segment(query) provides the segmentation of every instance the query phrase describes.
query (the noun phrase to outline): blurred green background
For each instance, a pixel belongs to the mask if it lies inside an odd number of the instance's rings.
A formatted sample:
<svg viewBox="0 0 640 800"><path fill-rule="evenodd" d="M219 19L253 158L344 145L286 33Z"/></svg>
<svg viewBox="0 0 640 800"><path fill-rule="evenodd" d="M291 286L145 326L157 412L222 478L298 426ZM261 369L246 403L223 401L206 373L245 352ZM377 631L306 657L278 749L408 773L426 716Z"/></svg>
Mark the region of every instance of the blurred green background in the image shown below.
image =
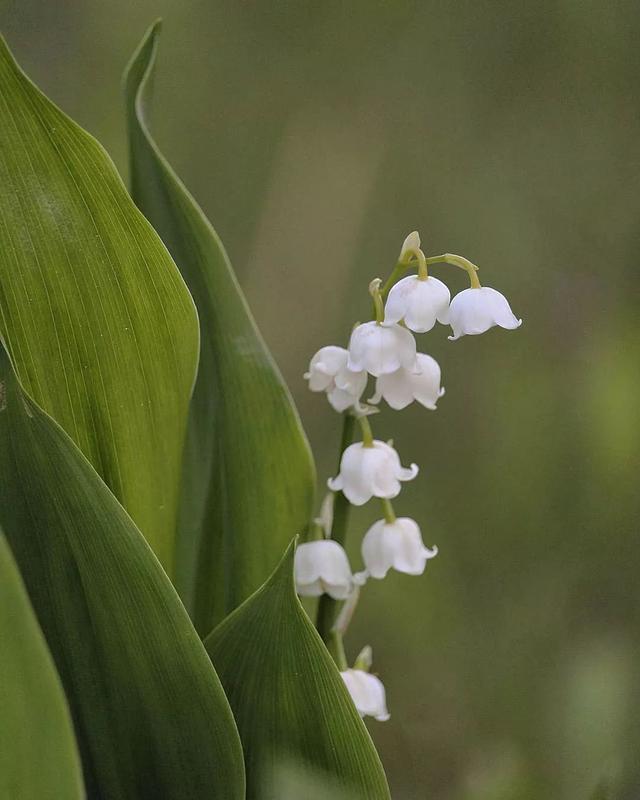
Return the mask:
<svg viewBox="0 0 640 800"><path fill-rule="evenodd" d="M450 343L442 326L419 339L419 348L439 359L447 392L435 414L414 407L401 414L386 411L373 421L379 437L393 437L405 463L416 460L423 470L396 503L397 512L417 516L428 544L438 543L440 554L421 579L398 575L368 585L347 642L352 658L365 643L373 644L376 669L386 683L391 721L370 724L397 799L480 800L588 798L602 780L611 779L640 753L640 606L638 521L640 300L640 7L637 3L566 0L530 2L288 2L4 0L1 25L22 66L45 92L103 143L123 171L127 161L119 75L147 25L159 15L166 19L156 89L155 132L162 148L205 209L226 244L257 320L291 387L316 452L321 480L334 473L340 421L320 396L308 394L302 375L313 352L326 343L345 344L352 322L368 314L367 283L391 269L405 234L418 228L427 254L457 251L480 265L482 282L504 291L524 325L518 332L496 331ZM371 503L355 515L351 538L355 569L360 535L380 513ZM464 274L444 265L436 272L455 290L465 287Z"/></svg>

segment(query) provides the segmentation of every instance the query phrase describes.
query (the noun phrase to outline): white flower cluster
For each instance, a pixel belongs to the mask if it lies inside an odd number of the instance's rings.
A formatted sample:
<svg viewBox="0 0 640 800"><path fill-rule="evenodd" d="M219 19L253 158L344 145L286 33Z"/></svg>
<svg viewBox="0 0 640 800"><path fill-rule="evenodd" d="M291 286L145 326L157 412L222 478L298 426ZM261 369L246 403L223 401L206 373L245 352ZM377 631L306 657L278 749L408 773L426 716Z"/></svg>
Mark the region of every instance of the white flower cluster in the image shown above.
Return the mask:
<svg viewBox="0 0 640 800"><path fill-rule="evenodd" d="M440 366L432 356L418 352L413 334L429 332L438 323L452 326L451 340L483 333L495 326L513 330L521 325L501 292L480 285L475 266L464 258L450 254L427 258L422 251L417 231L406 237L393 275L383 289L378 278L369 285L376 312L374 320L355 326L347 349L332 345L321 348L312 358L306 375L311 391L325 393L334 410L357 416L363 430L363 441L348 445L341 456L339 474L327 482L331 492L341 492L351 505L362 506L375 496L383 501L384 518L375 522L363 536L361 552L365 570L354 575L342 545L331 539L332 494L325 499L319 525L324 537L298 546L295 561L296 592L304 596L327 595L343 603L349 620L361 587L368 578L383 579L390 569L411 575L422 575L427 561L437 555L437 548L425 547L419 525L409 517L396 518L389 501L399 495L402 482L412 480L419 473L416 464L404 468L394 447L373 437L368 419L383 399L392 409L402 410L414 401L433 411L442 395ZM344 681L360 714L388 720L384 687L376 676L369 674L370 648L364 666L358 662L351 669L345 663L339 664ZM452 298L445 283L427 274L427 266L436 263L449 263L467 270L472 285ZM366 403L361 402L371 375L375 380L375 390ZM415 263L419 274L397 278Z"/></svg>

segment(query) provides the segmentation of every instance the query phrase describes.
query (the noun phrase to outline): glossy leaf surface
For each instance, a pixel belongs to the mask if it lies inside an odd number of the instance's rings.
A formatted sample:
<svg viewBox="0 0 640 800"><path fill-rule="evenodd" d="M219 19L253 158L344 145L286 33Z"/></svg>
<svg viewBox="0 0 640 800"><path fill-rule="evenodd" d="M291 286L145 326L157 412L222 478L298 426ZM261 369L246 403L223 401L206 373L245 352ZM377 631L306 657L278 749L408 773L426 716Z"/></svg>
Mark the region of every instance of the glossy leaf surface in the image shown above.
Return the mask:
<svg viewBox="0 0 640 800"><path fill-rule="evenodd" d="M198 346L197 315L186 287L162 242L130 199L110 159L99 144L58 109L23 75L4 43L0 41L0 329L23 385L39 405L69 434L143 531L168 572L172 573L180 470L190 394L196 370Z"/></svg>
<svg viewBox="0 0 640 800"><path fill-rule="evenodd" d="M5 350L0 347L0 384L3 401L0 413L0 521L12 549L69 701L82 758L88 797L112 800L150 798L244 798L244 779L241 748L234 720L214 669L174 589L142 535L71 439L20 387Z"/></svg>
<svg viewBox="0 0 640 800"><path fill-rule="evenodd" d="M197 305L201 329L201 357L189 422L187 450L184 465L178 551L178 585L187 604L193 611L198 629L203 633L262 584L277 562L287 543L308 525L315 484L314 468L307 442L288 391L254 323L220 239L198 205L161 154L150 133L146 117L159 32L159 23L150 28L129 65L126 78L133 198L162 237L178 265Z"/></svg>
<svg viewBox="0 0 640 800"><path fill-rule="evenodd" d="M12 800L81 800L84 796L81 768L76 746L70 714L59 677L32 608L5 536L0 532L0 797Z"/></svg>
<svg viewBox="0 0 640 800"><path fill-rule="evenodd" d="M274 573L264 585L214 630L205 643L231 704L243 744L246 765L248 798L278 798L273 781L283 779L282 765L297 765L315 774L315 783L324 772L328 783L348 792L348 796L375 800L389 797L385 775L371 739L354 706L334 663L296 596L293 579L293 543Z"/></svg>

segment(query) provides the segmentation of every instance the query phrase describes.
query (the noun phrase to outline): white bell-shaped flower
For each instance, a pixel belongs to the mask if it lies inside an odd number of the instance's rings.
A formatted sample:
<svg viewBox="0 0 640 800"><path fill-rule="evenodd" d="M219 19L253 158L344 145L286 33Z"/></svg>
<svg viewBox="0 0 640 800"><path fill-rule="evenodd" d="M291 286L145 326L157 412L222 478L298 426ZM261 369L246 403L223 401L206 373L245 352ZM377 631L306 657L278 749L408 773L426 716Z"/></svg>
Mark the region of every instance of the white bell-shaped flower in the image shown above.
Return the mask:
<svg viewBox="0 0 640 800"><path fill-rule="evenodd" d="M334 491L342 491L351 504L359 506L364 504L373 497L392 499L399 494L401 487L400 482L414 479L418 473L418 466L413 464L408 468L403 468L396 449L381 441L375 439L370 447L360 443L352 444L343 453L338 476L328 481L328 487Z"/></svg>
<svg viewBox="0 0 640 800"><path fill-rule="evenodd" d="M364 536L362 544L362 555L366 569L371 577L381 579L385 577L389 569L393 568L398 571L411 575L420 575L424 572L426 561L436 556L438 552L437 546L429 549L424 545L418 524L412 519L403 517L391 522L380 520L374 523Z"/></svg>
<svg viewBox="0 0 640 800"><path fill-rule="evenodd" d="M397 325L384 326L374 321L371 321L357 326L352 333L349 345L349 353L348 366L350 370L357 372L365 370L375 377L393 372L402 367L410 370L415 369L416 355L416 345L414 337L407 329Z"/></svg>
<svg viewBox="0 0 640 800"><path fill-rule="evenodd" d="M516 329L522 324L522 320L515 317L507 300L502 294L493 288L484 286L466 289L457 294L450 303L450 322L454 335L447 337L451 340L455 340L464 335L475 335L483 333L496 325L509 330Z"/></svg>
<svg viewBox="0 0 640 800"><path fill-rule="evenodd" d="M382 375L376 380L376 390L374 396L368 401L374 404L379 403L381 399L385 399L389 406L396 410L405 409L414 399L427 409L435 410L438 399L444 395L445 391L440 385L441 379L441 370L436 360L427 354L417 353L417 367L418 373L402 368L393 373Z"/></svg>
<svg viewBox="0 0 640 800"><path fill-rule="evenodd" d="M309 389L316 392L325 391L331 405L336 411L341 412L353 406L357 406L367 383L367 373L363 370L357 372L350 369L347 364L349 357L348 350L337 346L327 346L320 349L312 358L309 366L309 370L304 376L309 382Z"/></svg>
<svg viewBox="0 0 640 800"><path fill-rule="evenodd" d="M378 677L360 669L348 669L340 673L359 714L363 717L371 716L380 721L387 721L390 717L386 704L386 695L384 686Z"/></svg>
<svg viewBox="0 0 640 800"><path fill-rule="evenodd" d="M423 333L432 329L437 321L443 324L449 324L449 313L450 293L448 287L440 280L431 276L424 278L415 275L403 278L391 288L386 302L384 322L385 326L397 323L403 319L408 328L417 333Z"/></svg>
<svg viewBox="0 0 640 800"><path fill-rule="evenodd" d="M319 596L326 593L335 599L344 600L351 594L354 586L354 581L347 555L342 546L335 541L326 539L305 543L298 546L295 553L294 564L294 574L297 593L302 596Z"/></svg>

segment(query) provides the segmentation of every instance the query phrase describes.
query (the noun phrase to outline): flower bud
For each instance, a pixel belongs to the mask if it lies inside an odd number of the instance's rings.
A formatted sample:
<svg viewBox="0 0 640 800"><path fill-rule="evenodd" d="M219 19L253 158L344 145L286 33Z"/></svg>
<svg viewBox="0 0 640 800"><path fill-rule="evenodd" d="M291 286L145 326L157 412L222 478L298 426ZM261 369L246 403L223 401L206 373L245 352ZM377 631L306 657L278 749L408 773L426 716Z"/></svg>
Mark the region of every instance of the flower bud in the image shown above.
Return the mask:
<svg viewBox="0 0 640 800"><path fill-rule="evenodd" d="M413 254L414 255L420 250L421 244L419 233L416 231L412 231L405 239L403 243L399 257L399 261L403 263L408 262Z"/></svg>

